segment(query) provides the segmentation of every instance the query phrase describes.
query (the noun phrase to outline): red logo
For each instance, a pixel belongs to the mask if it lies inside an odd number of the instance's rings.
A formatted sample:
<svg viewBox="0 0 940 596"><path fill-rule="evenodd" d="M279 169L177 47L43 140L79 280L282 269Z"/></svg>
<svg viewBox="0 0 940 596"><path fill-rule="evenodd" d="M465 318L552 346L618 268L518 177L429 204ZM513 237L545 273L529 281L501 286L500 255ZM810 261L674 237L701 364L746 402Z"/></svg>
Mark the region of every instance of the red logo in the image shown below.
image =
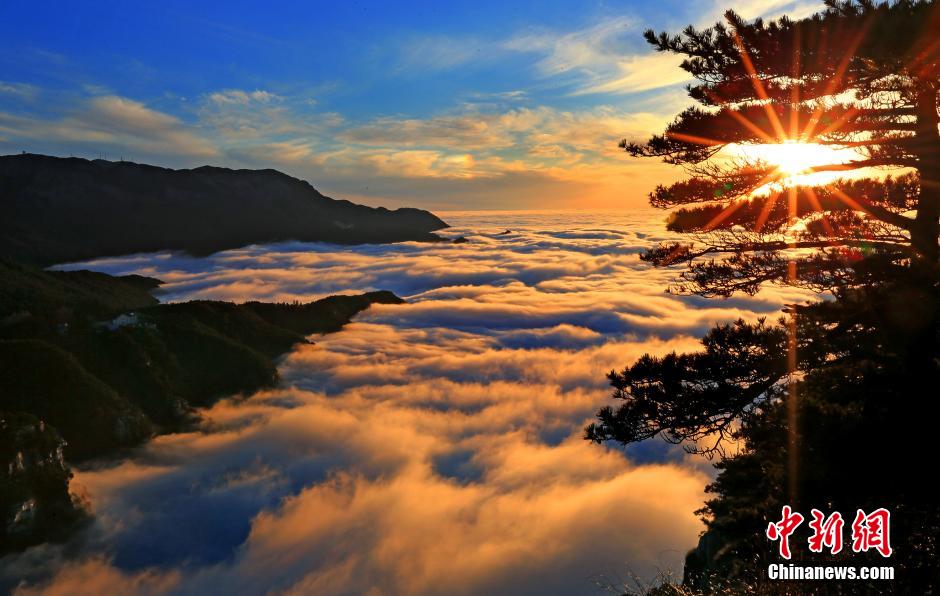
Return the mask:
<svg viewBox="0 0 940 596"><path fill-rule="evenodd" d="M891 556L893 552L890 542L890 512L882 507L868 514L859 508L852 524L852 549L856 554L875 550L886 558ZM812 520L807 524L813 532L808 541L809 552L822 553L826 548L834 556L843 550L843 530L845 522L840 512L833 512L827 517L821 510L811 509ZM789 504L782 507L780 521L769 523L766 530L766 537L773 541L779 541L779 553L782 558L789 560L792 556L789 539L805 519L800 513L793 511Z"/></svg>
<svg viewBox="0 0 940 596"><path fill-rule="evenodd" d="M890 512L883 508L879 508L867 516L863 510L858 510L852 526L852 548L855 553L866 552L871 549L875 549L884 557L889 557L893 553L890 543Z"/></svg>
<svg viewBox="0 0 940 596"><path fill-rule="evenodd" d="M766 532L767 537L771 540L780 540L779 550L780 556L786 559L791 559L791 553L789 543L789 538L800 524L803 522L804 518L800 513L794 512L788 504L782 507L782 518L780 522L768 524Z"/></svg>
<svg viewBox="0 0 940 596"><path fill-rule="evenodd" d="M821 511L812 508L811 513L813 519L808 524L813 531L812 535L809 539L809 551L819 553L823 552L824 548L828 547L832 555L839 553L843 547L843 539L842 535L844 523L842 516L839 512L832 513L827 519Z"/></svg>

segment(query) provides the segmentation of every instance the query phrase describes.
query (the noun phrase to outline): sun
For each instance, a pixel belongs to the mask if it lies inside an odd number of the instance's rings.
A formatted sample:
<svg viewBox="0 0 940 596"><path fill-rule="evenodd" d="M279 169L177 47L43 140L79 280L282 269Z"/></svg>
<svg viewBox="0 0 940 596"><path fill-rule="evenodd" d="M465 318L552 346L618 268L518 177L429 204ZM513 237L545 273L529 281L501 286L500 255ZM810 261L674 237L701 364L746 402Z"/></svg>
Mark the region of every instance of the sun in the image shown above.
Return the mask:
<svg viewBox="0 0 940 596"><path fill-rule="evenodd" d="M862 173L838 166L866 158L853 148L789 140L777 143L747 144L728 145L726 154L732 158L743 159L749 162L758 161L767 163L775 169L775 182L788 186L818 185L827 184L840 177L859 177Z"/></svg>
<svg viewBox="0 0 940 596"><path fill-rule="evenodd" d="M787 177L811 174L814 167L836 164L842 164L858 157L854 152L815 143L805 143L797 141L785 141L781 143L742 146L739 151L743 156L768 162L776 167L780 173Z"/></svg>
<svg viewBox="0 0 940 596"><path fill-rule="evenodd" d="M765 145L763 149L765 159L776 166L781 173L792 176L809 172L813 166L828 162L827 150L819 145L794 142L785 142L778 144Z"/></svg>

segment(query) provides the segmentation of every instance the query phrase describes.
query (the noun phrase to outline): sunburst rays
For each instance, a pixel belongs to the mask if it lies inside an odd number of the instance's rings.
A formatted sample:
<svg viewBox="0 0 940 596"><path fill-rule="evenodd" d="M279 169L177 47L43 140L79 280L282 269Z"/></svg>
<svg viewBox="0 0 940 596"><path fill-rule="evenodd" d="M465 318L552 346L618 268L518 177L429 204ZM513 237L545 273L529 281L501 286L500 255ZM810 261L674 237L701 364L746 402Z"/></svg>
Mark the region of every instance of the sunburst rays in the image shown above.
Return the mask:
<svg viewBox="0 0 940 596"><path fill-rule="evenodd" d="M801 107L803 103L799 81L802 75L802 40L800 28L795 24L788 117L781 118L765 86L750 50L738 32L733 30L733 40L741 60L741 65L767 118L767 122L772 130L767 130L713 92L707 92L711 100L742 126L766 145L797 144L811 148L816 140L839 131L862 112L857 106L851 106L832 122L821 123L827 104L823 101L818 102L805 124L801 124ZM818 213L822 229L833 245L837 244L832 223L812 185L799 186L793 183L799 168L801 174L846 171L857 169L852 159L844 163L830 163L811 165L801 168L781 163L753 186L750 194L771 184L779 183L785 187L767 194L765 202L755 222L754 231L761 233L785 192L788 199L788 228L792 228L794 221L799 215L799 203L804 200L813 212ZM830 98L843 86L850 65L871 27L873 20L869 18L851 39L821 96ZM866 200L852 198L834 184L825 184L832 196L851 209L870 214ZM712 231L730 218L744 204L744 200L736 199L731 201L704 226L704 231ZM727 146L725 141L678 132L669 132L668 136L677 140L709 147ZM928 59L930 54L940 48L940 42L934 42L908 62L910 68ZM844 148L876 143L879 139L868 139L863 142L846 142ZM830 142L824 146L839 147L842 143Z"/></svg>

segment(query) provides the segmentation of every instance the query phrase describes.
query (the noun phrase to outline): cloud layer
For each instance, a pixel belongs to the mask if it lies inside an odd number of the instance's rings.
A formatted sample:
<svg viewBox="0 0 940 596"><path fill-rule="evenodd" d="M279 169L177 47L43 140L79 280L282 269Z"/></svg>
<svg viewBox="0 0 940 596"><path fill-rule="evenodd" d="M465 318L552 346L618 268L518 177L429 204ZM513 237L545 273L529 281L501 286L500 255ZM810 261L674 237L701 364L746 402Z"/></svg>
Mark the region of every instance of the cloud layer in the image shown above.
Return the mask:
<svg viewBox="0 0 940 596"><path fill-rule="evenodd" d="M207 411L201 431L160 437L124 462L81 470L73 481L92 501L97 520L76 547L37 549L9 562L7 574L25 576L20 593L126 593L459 594L593 594L599 584L615 585L635 575L646 582L662 571L676 573L701 528L692 512L701 505L710 467L664 444L652 443L624 451L585 443L580 429L609 398L603 375L645 353L695 349L695 337L716 321L771 314L800 295L788 290L735 301L708 302L662 294L671 272L651 270L636 258L640 248L661 237L661 213L640 212L631 215L572 213L447 213L451 234L469 237L468 244L407 244L347 248L299 243L252 247L198 259L168 254L106 259L83 265L113 273L138 272L166 279L165 301L192 298L308 300L329 294L384 288L409 298L408 305L374 307L342 331L293 350L280 364L284 386L243 399L226 400Z"/></svg>

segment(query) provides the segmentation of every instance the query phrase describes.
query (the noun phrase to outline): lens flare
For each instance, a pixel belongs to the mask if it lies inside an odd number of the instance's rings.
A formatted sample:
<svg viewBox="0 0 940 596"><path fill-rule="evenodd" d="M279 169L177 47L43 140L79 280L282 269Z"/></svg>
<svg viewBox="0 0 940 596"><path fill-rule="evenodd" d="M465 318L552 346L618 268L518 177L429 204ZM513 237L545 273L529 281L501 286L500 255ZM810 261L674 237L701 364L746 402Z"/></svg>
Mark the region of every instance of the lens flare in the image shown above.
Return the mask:
<svg viewBox="0 0 940 596"><path fill-rule="evenodd" d="M739 148L740 154L748 158L765 161L777 167L780 173L787 177L792 177L811 174L814 167L848 163L861 157L853 150L841 148L835 148L815 143L804 143L796 141L787 141L782 143L766 144L743 146Z"/></svg>

